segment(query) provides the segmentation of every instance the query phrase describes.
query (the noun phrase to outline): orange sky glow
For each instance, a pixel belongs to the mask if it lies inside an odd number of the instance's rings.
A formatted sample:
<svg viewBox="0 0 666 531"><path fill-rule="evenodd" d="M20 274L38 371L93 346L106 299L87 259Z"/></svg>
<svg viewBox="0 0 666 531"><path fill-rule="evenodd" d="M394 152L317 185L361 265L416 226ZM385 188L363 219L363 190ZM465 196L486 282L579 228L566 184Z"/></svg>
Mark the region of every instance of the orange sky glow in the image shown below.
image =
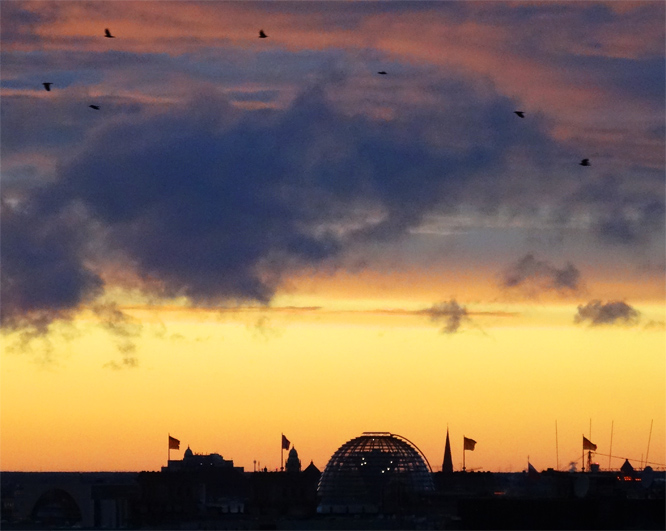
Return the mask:
<svg viewBox="0 0 666 531"><path fill-rule="evenodd" d="M289 437L305 466L312 460L321 471L336 448L365 431L388 431L408 438L421 449L435 472L441 468L448 426L456 471L462 468L462 436L478 441L465 460L469 470L522 471L529 460L537 469L581 467L581 435L598 445L596 460L603 468L619 468L624 460L666 469L666 258L664 250L664 6L656 2L150 2L14 2L3 5L2 48L3 151L2 180L3 302L0 371L0 468L4 471L156 471L167 462L167 434L182 441L176 460L189 445L195 453L217 453L248 470L280 467L280 433ZM102 37L107 27L117 38Z"/></svg>

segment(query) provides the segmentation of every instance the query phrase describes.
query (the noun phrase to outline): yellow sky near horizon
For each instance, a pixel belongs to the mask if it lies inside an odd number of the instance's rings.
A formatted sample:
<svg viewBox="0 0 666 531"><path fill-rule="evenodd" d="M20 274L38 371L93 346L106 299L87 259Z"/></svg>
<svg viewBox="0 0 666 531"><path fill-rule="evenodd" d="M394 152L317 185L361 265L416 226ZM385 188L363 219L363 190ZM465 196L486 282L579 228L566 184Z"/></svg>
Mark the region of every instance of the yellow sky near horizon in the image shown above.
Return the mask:
<svg viewBox="0 0 666 531"><path fill-rule="evenodd" d="M188 443L196 453L216 452L251 471L255 460L271 469L279 466L279 434L284 432L295 445L305 466L312 460L321 470L338 446L365 431L389 431L409 438L424 452L434 470L441 466L446 425L450 428L456 469L461 467L461 436L466 435L479 441L475 453L467 455L467 467L499 471L524 470L527 454L537 468L555 467L555 420L559 429L559 468L580 457L580 440L592 421L592 438L602 454L608 454L611 421L614 425L613 454L639 461L646 452L650 422L654 421L650 445L650 461L666 463L664 326L644 327L645 322L663 317L663 305L641 307L643 323L633 327L573 325L575 306L551 305L515 306L515 315L480 314L469 307L471 322L464 322L456 334L445 334L426 315L365 311L373 306L367 300L355 311L285 310L281 311L251 310L233 313L175 310L161 312L133 309L127 313L144 323L141 336L133 339L137 366L114 371L123 364L113 338L91 320L77 322L78 334L66 342L53 335L51 363L40 362L39 343L34 353L3 350L1 372L2 470L157 470L166 463L166 433L181 439L181 452L172 451L172 458L180 458ZM609 458L596 458L605 469Z"/></svg>

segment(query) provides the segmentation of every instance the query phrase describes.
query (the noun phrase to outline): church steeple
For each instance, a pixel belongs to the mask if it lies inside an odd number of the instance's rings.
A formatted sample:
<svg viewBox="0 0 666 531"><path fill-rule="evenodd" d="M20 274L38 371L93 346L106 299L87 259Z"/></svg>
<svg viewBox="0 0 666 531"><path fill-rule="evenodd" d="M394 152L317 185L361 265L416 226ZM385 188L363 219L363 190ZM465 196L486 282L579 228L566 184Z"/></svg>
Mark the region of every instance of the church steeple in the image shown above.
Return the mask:
<svg viewBox="0 0 666 531"><path fill-rule="evenodd" d="M453 468L451 451L450 444L448 426L447 431L445 447L444 458L442 468L442 473L453 473Z"/></svg>

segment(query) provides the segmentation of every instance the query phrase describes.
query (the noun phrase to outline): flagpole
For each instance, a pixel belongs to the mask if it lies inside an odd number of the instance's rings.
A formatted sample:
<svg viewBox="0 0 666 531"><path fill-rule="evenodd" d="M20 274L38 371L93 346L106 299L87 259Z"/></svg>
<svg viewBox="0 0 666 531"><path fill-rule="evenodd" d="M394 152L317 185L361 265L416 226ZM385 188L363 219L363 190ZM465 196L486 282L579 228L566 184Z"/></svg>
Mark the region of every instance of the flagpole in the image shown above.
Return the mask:
<svg viewBox="0 0 666 531"><path fill-rule="evenodd" d="M281 463L280 470L282 473L283 469L283 450L284 452L283 443L283 438L284 436L282 432L281 435Z"/></svg>
<svg viewBox="0 0 666 531"><path fill-rule="evenodd" d="M558 439L557 420L555 422L556 448L556 470L559 470L559 454Z"/></svg>
<svg viewBox="0 0 666 531"><path fill-rule="evenodd" d="M582 456L582 471L585 472L585 456L584 452L585 452L584 440L583 439ZM583 436L584 438L584 435Z"/></svg>
<svg viewBox="0 0 666 531"><path fill-rule="evenodd" d="M463 436L463 472L467 471L466 470L465 463L465 450L466 452L465 443L465 436Z"/></svg>
<svg viewBox="0 0 666 531"><path fill-rule="evenodd" d="M612 420L611 431L610 442L609 457L609 461L608 468L610 471L611 467L612 445L613 435L614 420Z"/></svg>
<svg viewBox="0 0 666 531"><path fill-rule="evenodd" d="M168 433L168 452L167 467L169 466L170 456L170 451L171 447L170 442L170 433Z"/></svg>

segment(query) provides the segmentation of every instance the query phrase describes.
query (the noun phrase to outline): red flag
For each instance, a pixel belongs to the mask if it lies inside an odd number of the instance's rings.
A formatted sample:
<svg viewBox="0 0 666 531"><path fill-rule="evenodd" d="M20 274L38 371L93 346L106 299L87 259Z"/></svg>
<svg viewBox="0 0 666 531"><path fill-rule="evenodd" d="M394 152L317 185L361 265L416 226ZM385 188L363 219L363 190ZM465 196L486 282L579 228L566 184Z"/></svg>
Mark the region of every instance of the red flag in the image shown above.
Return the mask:
<svg viewBox="0 0 666 531"><path fill-rule="evenodd" d="M179 440L174 438L169 435L168 440L168 448L178 450L179 448L180 442Z"/></svg>
<svg viewBox="0 0 666 531"><path fill-rule="evenodd" d="M283 434L282 436L282 449L287 450L289 450L290 442Z"/></svg>
<svg viewBox="0 0 666 531"><path fill-rule="evenodd" d="M583 437L583 450L587 450L596 451L597 447L597 445L588 440L584 435Z"/></svg>
<svg viewBox="0 0 666 531"><path fill-rule="evenodd" d="M464 437L464 450L468 450L473 451L475 447L476 443L476 441L475 440Z"/></svg>

